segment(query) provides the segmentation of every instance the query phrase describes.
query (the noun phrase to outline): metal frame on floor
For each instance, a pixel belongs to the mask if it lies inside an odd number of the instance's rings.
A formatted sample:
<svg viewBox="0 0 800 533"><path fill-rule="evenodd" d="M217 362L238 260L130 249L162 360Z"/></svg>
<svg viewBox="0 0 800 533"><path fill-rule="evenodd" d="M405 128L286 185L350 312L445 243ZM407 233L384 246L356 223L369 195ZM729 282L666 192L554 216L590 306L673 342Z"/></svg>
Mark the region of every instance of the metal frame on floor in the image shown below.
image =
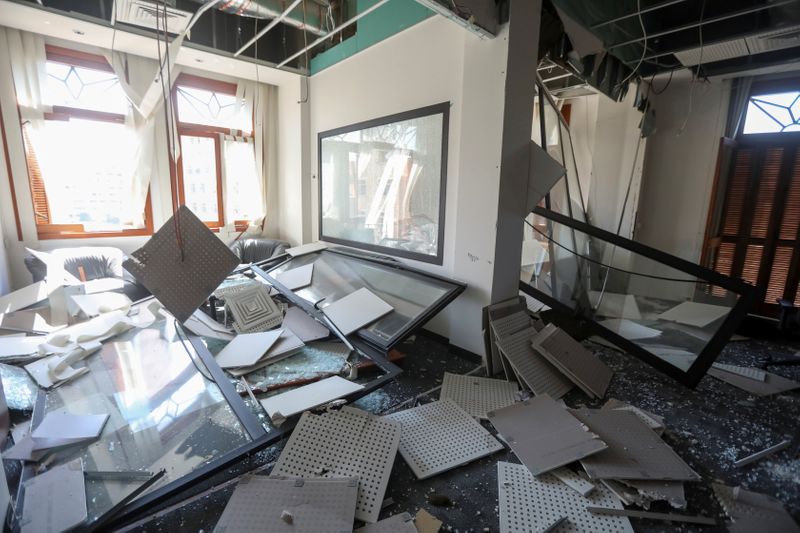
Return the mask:
<svg viewBox="0 0 800 533"><path fill-rule="evenodd" d="M688 274L697 278L698 283L706 282L723 288L739 295L737 302L687 371L683 371L635 343L604 327L589 317L581 317L589 330L635 356L688 387L694 388L702 378L756 301L763 296L763 291L738 279L731 278L701 266L639 243L541 207L534 207L533 213L547 219L642 256ZM550 295L520 280L519 287L521 291L539 300L559 312L572 316L576 315L576 310Z"/></svg>

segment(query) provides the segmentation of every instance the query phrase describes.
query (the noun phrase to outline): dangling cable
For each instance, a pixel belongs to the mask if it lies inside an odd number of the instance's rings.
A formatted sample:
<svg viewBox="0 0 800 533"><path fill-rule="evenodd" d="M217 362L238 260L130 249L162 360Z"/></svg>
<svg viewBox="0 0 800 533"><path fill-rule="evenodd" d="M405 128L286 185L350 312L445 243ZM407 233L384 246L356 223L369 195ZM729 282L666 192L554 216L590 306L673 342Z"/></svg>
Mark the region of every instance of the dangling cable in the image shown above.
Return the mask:
<svg viewBox="0 0 800 533"><path fill-rule="evenodd" d="M174 110L171 105L171 80L169 64L169 49L167 27L167 13L166 2L162 0L162 6L164 10L164 29L163 33L166 57L162 59L161 46L160 21L161 15L158 2L156 6L156 35L159 69L158 74L162 89L162 95L164 99L165 126L167 137L168 160L170 172L170 177L175 176L171 188L176 202L173 212L173 222L176 235L176 239L181 255L181 261L185 261L185 251L178 211L180 200L177 179L177 167L174 157L174 133L173 124ZM163 74L165 58L167 65L167 75L166 86Z"/></svg>
<svg viewBox="0 0 800 533"><path fill-rule="evenodd" d="M676 136L677 137L683 134L693 110L694 89L702 67L704 47L703 40L703 29L702 31L706 1L702 0L698 31L699 35L699 56L697 65L690 84L687 114Z"/></svg>
<svg viewBox="0 0 800 533"><path fill-rule="evenodd" d="M303 8L303 35L305 51L304 52L305 60L305 64L307 72L304 78L306 90L306 93L304 98L301 97L301 100L296 103L300 104L303 103L307 103L309 99L309 87L308 74L310 74L309 58L308 53L307 33L306 26L306 0L303 0L302 4Z"/></svg>

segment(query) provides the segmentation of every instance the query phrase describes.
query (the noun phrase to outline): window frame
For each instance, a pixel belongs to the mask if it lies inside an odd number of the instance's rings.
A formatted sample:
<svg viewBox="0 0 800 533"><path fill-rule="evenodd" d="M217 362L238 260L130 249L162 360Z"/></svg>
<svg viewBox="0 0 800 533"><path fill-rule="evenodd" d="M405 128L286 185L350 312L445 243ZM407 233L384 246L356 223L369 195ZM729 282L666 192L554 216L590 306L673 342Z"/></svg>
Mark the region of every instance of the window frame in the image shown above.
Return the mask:
<svg viewBox="0 0 800 533"><path fill-rule="evenodd" d="M144 227L111 231L86 231L84 224L57 224L49 222L39 223L38 218L42 214L38 214L34 199L35 193L29 158L36 155L29 153L29 143L25 140L24 123L19 123L22 135L28 184L31 195L37 236L40 240L61 239L148 236L153 234L153 217L150 186L147 191L144 214ZM47 44L45 46L46 60L63 64L113 73L113 69L103 56ZM52 111L44 114L44 120L61 121L68 121L73 118L101 122L124 124L125 115L63 106L52 106ZM45 193L45 200L48 204L47 216L49 219L49 203Z"/></svg>
<svg viewBox="0 0 800 533"><path fill-rule="evenodd" d="M446 206L449 134L449 127L450 101L439 103L373 119L321 132L317 135L318 229L320 240L391 256L409 259L436 265L442 265L444 258L444 246L446 215ZM327 236L324 232L322 206L323 202L322 143L325 138L401 121L430 116L442 114L442 145L438 207L437 250L435 255L429 255L395 248L335 237Z"/></svg>
<svg viewBox="0 0 800 533"><path fill-rule="evenodd" d="M753 97L764 96L788 92L800 91L800 77L791 77L772 80L766 80L753 83L749 94L747 98L747 104L735 139L749 143L772 143L782 139L800 139L800 131L778 132L750 133L744 133L745 124L747 119L747 109Z"/></svg>
<svg viewBox="0 0 800 533"><path fill-rule="evenodd" d="M225 221L225 210L223 194L222 165L222 148L219 135L230 135L233 131L238 132L239 136L254 139L254 131L233 130L217 126L199 124L181 121L178 109L178 91L180 87L188 87L223 94L235 96L237 92L237 83L230 82L208 78L186 73L181 73L176 80L171 91L172 105L175 112L176 137L180 148L180 155L178 159L170 167L173 184L173 207L176 211L179 206L185 204L185 196L183 169L183 148L181 142L181 136L213 138L215 147L217 190L217 199L218 221L203 221L206 226L213 231L217 232L230 221ZM248 220L233 220L236 231L244 231L250 225Z"/></svg>

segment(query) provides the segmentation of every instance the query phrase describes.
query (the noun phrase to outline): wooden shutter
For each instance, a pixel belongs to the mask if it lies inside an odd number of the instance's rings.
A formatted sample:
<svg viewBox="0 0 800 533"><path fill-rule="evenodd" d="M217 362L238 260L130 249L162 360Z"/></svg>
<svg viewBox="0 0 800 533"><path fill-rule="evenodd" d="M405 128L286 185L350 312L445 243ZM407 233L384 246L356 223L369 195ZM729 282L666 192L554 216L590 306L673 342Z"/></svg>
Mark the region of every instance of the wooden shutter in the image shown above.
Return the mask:
<svg viewBox="0 0 800 533"><path fill-rule="evenodd" d="M736 151L735 162L733 168L733 174L730 180L725 203L725 211L723 219L722 230L723 235L734 236L738 235L742 217L749 182L752 169L752 163L753 149L741 149Z"/></svg>
<svg viewBox="0 0 800 533"><path fill-rule="evenodd" d="M753 216L750 231L751 237L766 238L769 230L770 216L773 210L779 175L783 159L784 151L783 147L775 147L767 150L760 170Z"/></svg>
<svg viewBox="0 0 800 533"><path fill-rule="evenodd" d="M45 189L44 182L34 149L30 139L27 125L22 128L26 155L26 160L33 203L35 219L36 224L49 224L51 217Z"/></svg>

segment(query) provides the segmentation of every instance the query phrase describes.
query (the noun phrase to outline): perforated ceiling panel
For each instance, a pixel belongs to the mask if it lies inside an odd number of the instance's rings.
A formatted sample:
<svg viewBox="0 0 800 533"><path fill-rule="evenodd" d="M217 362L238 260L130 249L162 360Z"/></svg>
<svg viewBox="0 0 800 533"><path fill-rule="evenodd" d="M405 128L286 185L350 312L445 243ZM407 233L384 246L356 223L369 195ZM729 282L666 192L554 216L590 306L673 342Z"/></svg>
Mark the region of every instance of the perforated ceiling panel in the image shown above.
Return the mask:
<svg viewBox="0 0 800 533"><path fill-rule="evenodd" d="M345 407L340 411L317 415L306 412L302 416L272 471L272 475L295 477L358 477L360 481L355 517L371 524L377 521L400 439L401 428L399 422L373 416L361 410Z"/></svg>
<svg viewBox="0 0 800 533"><path fill-rule="evenodd" d="M417 533L417 529L414 524L414 519L407 511L382 520L374 524L370 524L358 529L353 533Z"/></svg>
<svg viewBox="0 0 800 533"><path fill-rule="evenodd" d="M498 481L500 524L500 533L527 533L545 530L560 519L566 517L566 521L557 528L558 532L605 533L632 533L633 529L627 517L593 514L586 510L586 506L594 506L618 509L623 508L617 498L604 487L599 486L587 497L582 497L550 474L534 477L527 468L522 465L503 462L498 462Z"/></svg>
<svg viewBox="0 0 800 533"><path fill-rule="evenodd" d="M465 411L451 400L445 399L388 415L383 418L402 423L402 434L399 451L419 479L424 479L490 454L504 448L495 438Z"/></svg>
<svg viewBox="0 0 800 533"><path fill-rule="evenodd" d="M547 394L553 398L558 399L569 391L574 386L568 379L532 348L531 340L538 334L533 327L529 327L506 337L498 337L497 344L502 353L506 357L516 373L534 394Z"/></svg>
<svg viewBox="0 0 800 533"><path fill-rule="evenodd" d="M215 533L278 532L314 533L323 531L335 533L352 531L358 488L358 479L280 479L261 476L246 476L241 479L214 529ZM291 516L290 523L281 518L284 512Z"/></svg>
<svg viewBox="0 0 800 533"><path fill-rule="evenodd" d="M259 283L237 292L229 293L226 299L226 304L230 310L234 319L233 325L238 333L250 333L266 331L280 325L283 319L283 314L280 308L269 295L269 289L266 285Z"/></svg>
<svg viewBox="0 0 800 533"><path fill-rule="evenodd" d="M225 277L239 264L238 258L185 206L181 206L176 214L171 218L139 249L131 253L130 258L123 263L124 267L162 303L165 308L181 322L185 321L220 284ZM178 233L182 237L180 246L177 237ZM176 230L176 218L179 224Z"/></svg>
<svg viewBox="0 0 800 533"><path fill-rule="evenodd" d="M472 416L487 419L487 413L512 404L517 400L518 387L516 383L501 380L453 374L445 372L440 397L451 399Z"/></svg>

